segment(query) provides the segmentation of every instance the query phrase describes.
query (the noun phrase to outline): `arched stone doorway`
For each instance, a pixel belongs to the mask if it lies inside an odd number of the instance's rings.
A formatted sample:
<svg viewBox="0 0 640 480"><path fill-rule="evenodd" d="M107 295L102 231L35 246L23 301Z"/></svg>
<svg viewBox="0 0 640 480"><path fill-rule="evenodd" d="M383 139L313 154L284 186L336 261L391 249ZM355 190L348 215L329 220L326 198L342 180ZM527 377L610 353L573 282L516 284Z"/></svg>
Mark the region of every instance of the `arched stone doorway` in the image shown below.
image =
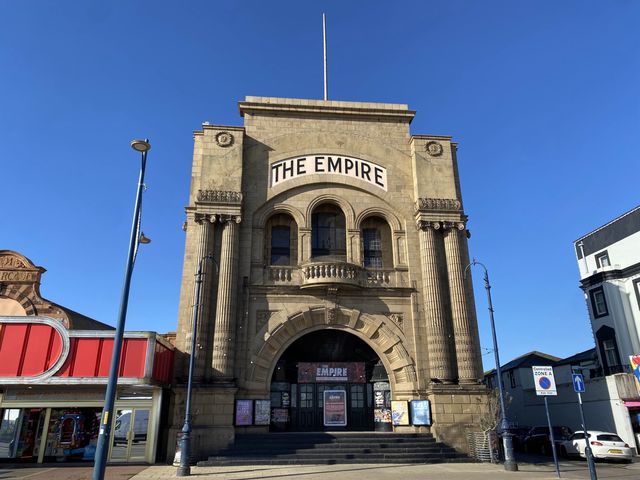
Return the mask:
<svg viewBox="0 0 640 480"><path fill-rule="evenodd" d="M387 373L378 355L365 341L346 331L334 329L323 329L307 333L291 343L277 360L271 378L270 393L273 418L280 421L272 422L272 430L281 431L357 431L390 430L390 409L391 392Z"/></svg>

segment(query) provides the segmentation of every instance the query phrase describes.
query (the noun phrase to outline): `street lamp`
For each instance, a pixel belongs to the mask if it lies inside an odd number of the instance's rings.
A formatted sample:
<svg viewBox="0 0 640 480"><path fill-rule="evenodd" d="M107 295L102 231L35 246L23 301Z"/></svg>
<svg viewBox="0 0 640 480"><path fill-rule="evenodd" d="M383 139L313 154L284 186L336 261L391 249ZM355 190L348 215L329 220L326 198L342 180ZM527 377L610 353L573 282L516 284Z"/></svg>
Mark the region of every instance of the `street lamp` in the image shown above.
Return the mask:
<svg viewBox="0 0 640 480"><path fill-rule="evenodd" d="M504 469L508 471L518 471L518 466L515 459L513 451L513 442L512 435L509 431L509 423L507 419L504 398L504 390L502 380L498 346L495 327L492 302L490 288L491 290L487 268L481 263L474 259L465 269L465 277L468 270L471 266L480 265L484 270L484 274L485 288L487 292L488 304L488 309L490 313L490 322L492 333L494 356L495 360L501 411L500 422L500 428L503 433L503 445L505 453Z"/></svg>
<svg viewBox="0 0 640 480"><path fill-rule="evenodd" d="M215 262L212 255L208 254L200 259L195 277L195 286L192 329L191 352L189 363L188 379L184 423L182 430L182 436L180 440L180 463L177 472L177 477L190 476L190 457L191 443L190 439L191 431L191 400L193 373L195 361L195 354L197 346L197 334L199 310L201 298L200 297L203 272L203 262L208 259Z"/></svg>
<svg viewBox="0 0 640 480"><path fill-rule="evenodd" d="M98 436L92 480L98 480L104 479L115 400L119 367L121 355L124 331L132 272L139 244L151 242L140 230L141 208L147 153L151 147L148 140L133 140L130 144L133 149L141 153L141 165L135 203L125 274L118 319L114 336L114 342L105 399Z"/></svg>

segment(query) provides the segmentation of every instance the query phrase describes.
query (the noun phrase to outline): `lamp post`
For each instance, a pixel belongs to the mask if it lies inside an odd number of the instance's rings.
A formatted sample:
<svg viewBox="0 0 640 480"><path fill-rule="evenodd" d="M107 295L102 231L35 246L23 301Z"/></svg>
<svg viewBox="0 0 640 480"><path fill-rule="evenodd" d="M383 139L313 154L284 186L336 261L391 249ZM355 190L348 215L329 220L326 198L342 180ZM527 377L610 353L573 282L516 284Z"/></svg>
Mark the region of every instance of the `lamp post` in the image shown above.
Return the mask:
<svg viewBox="0 0 640 480"><path fill-rule="evenodd" d="M213 255L209 254L200 259L195 277L195 286L193 314L192 328L191 351L189 362L188 378L186 399L184 424L182 430L182 436L180 440L180 463L177 472L177 477L189 476L191 472L190 468L191 432L191 403L193 372L195 361L195 353L197 346L197 333L200 302L200 297L203 271L203 262L208 259L213 260Z"/></svg>
<svg viewBox="0 0 640 480"><path fill-rule="evenodd" d="M117 385L118 373L120 361L131 279L136 254L140 243L149 243L149 239L145 237L140 230L140 219L143 188L147 154L151 147L148 140L133 140L130 144L133 149L141 153L141 165L135 203L125 274L118 319L114 336L114 342L107 386L105 396L105 401L101 419L95 457L92 480L104 480L109 443Z"/></svg>
<svg viewBox="0 0 640 480"><path fill-rule="evenodd" d="M512 435L509 431L509 423L507 419L504 398L504 390L502 380L498 346L494 318L494 310L493 310L489 279L487 268L481 263L474 259L465 269L465 275L470 266L480 265L484 270L484 279L488 302L488 309L490 313L490 322L492 333L493 346L497 377L501 412L500 419L500 427L503 433L503 445L505 453L504 469L508 471L518 471L518 466L516 462L513 450L513 442Z"/></svg>

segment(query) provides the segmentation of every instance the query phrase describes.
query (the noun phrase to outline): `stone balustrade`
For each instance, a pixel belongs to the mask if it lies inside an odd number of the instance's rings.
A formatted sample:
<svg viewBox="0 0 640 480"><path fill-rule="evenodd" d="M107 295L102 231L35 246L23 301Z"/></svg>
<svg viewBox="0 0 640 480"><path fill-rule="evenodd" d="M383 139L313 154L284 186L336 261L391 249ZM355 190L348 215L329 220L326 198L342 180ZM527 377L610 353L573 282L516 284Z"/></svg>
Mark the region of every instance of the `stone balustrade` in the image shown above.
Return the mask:
<svg viewBox="0 0 640 480"><path fill-rule="evenodd" d="M268 266L265 271L266 275L266 281L271 284L291 284L295 277L295 268L291 266Z"/></svg>
<svg viewBox="0 0 640 480"><path fill-rule="evenodd" d="M293 266L267 266L264 270L264 285L289 285L294 286L298 285L302 287L339 285L376 288L374 287L390 288L405 287L408 282L403 276L403 272L398 272L393 269L366 269L351 263L340 261L323 261L304 264L300 268Z"/></svg>
<svg viewBox="0 0 640 480"><path fill-rule="evenodd" d="M326 261L324 262L315 262L306 264L302 266L303 278L303 287L318 286L323 286L335 284L342 285L348 285L360 287L363 283L363 270L360 266L346 262L336 261Z"/></svg>

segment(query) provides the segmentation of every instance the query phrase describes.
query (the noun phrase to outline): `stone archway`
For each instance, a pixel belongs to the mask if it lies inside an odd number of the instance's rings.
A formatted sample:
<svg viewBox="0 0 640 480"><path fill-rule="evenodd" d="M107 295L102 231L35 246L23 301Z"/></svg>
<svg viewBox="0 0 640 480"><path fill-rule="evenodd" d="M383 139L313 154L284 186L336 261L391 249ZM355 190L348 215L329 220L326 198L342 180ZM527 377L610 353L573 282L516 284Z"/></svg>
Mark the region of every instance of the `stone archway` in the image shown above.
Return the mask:
<svg viewBox="0 0 640 480"><path fill-rule="evenodd" d="M274 369L277 361L287 348L296 340L308 333L323 329L343 330L360 338L372 348L381 360L388 374L392 390L397 395L410 394L418 389L415 362L403 344L403 339L383 320L356 310L351 310L339 307L330 309L323 307L316 307L287 316L280 322L270 322L259 332L254 341L254 353L251 359L251 367L248 377L249 385L257 390L268 391Z"/></svg>

